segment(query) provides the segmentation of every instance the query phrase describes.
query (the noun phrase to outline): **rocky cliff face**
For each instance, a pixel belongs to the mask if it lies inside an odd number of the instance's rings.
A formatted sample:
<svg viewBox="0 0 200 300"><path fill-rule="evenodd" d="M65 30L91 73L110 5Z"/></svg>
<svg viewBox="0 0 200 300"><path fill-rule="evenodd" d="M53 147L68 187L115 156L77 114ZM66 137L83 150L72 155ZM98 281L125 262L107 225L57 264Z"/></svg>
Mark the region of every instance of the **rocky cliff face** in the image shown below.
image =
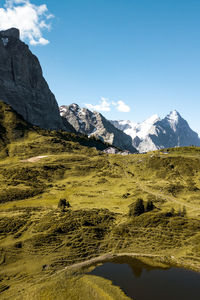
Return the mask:
<svg viewBox="0 0 200 300"><path fill-rule="evenodd" d="M136 123L129 121L111 121L111 123L119 129L123 130L124 132L132 137L133 146L140 152L144 152L151 151L159 149L180 146L189 146L191 145L200 146L200 139L197 133L192 130L189 126L186 120L184 120L178 112L175 110L168 114L165 118L161 119L156 115L154 115L145 121L141 123Z"/></svg>
<svg viewBox="0 0 200 300"><path fill-rule="evenodd" d="M89 137L94 136L101 139L102 141L110 143L110 144L123 150L127 150L133 153L138 152L133 146L131 137L126 134L122 131L118 129L114 126L105 118L101 114L97 112L92 112L85 108L81 108L76 104L72 104L68 106L60 106L60 112L61 116L65 118L78 132L88 135Z"/></svg>
<svg viewBox="0 0 200 300"><path fill-rule="evenodd" d="M189 146L191 145L200 146L200 138L199 138L197 133L192 130L186 120L182 118L180 114L176 111L174 110L163 119L156 122L155 124L156 128L156 133L158 134L150 135L151 139L156 146L160 148L172 147L179 146Z"/></svg>
<svg viewBox="0 0 200 300"><path fill-rule="evenodd" d="M37 57L33 55L26 44L19 40L19 30L14 28L4 31L0 31L0 100L2 100L8 104L16 111L27 121L32 124L47 129L66 129L65 125L60 117L59 110L56 100L43 76L41 67Z"/></svg>

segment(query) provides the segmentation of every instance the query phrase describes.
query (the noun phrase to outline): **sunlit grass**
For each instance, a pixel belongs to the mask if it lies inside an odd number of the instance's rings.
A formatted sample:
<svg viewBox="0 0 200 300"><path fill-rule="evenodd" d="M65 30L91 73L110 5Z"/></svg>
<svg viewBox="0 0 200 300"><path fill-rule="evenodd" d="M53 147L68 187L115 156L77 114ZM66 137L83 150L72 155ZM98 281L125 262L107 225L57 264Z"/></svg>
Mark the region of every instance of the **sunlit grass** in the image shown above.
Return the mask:
<svg viewBox="0 0 200 300"><path fill-rule="evenodd" d="M157 255L161 261L198 269L200 262L200 201L200 149L192 147L185 148L169 149L167 154L158 151L142 155L130 155L125 157L118 155L104 155L95 149L85 147L73 141L66 141L63 145L51 140L55 138L34 133L28 133L28 138L9 144L10 157L5 157L0 160L0 203L0 261L1 267L0 274L3 284L11 286L4 294L14 299L15 295L19 294L20 299L26 299L32 295L33 299L58 299L63 296L67 299L86 299L90 297L96 299L126 299L122 292L108 281L89 275L71 275L64 281L61 276L55 280L51 280L51 276L68 265L107 253L133 253L153 255ZM154 211L137 217L128 217L129 205L135 202L138 198L142 198L146 202L151 199L155 206ZM70 211L62 213L58 208L58 203L61 198L67 199L71 206ZM23 161L34 156L47 156L35 162L29 162ZM185 205L186 211L186 216L182 217L177 214ZM167 215L174 207L175 215L170 217ZM20 293L25 285L27 292Z"/></svg>

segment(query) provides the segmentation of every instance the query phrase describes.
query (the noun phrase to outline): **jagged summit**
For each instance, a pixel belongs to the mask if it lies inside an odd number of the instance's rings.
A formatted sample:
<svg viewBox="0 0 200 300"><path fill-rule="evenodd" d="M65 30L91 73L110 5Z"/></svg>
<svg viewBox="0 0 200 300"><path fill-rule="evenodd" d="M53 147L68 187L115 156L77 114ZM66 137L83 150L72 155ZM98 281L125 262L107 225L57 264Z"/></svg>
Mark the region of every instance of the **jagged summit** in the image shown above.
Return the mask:
<svg viewBox="0 0 200 300"><path fill-rule="evenodd" d="M69 109L74 110L79 110L80 108L78 104L74 103L73 102L70 106L69 104Z"/></svg>
<svg viewBox="0 0 200 300"><path fill-rule="evenodd" d="M180 114L177 110L174 110L172 111L165 117L169 119L177 122L179 118L182 118Z"/></svg>
<svg viewBox="0 0 200 300"><path fill-rule="evenodd" d="M189 126L186 120L185 121L177 110L173 110L161 120L159 121L162 121L162 125L169 127L175 132L179 129L185 127L185 128L189 127Z"/></svg>
<svg viewBox="0 0 200 300"><path fill-rule="evenodd" d="M171 111L168 115L179 115L180 117L180 113L175 109Z"/></svg>
<svg viewBox="0 0 200 300"><path fill-rule="evenodd" d="M74 103L73 103L70 105L68 106L71 107L76 108L74 109L80 108L78 104Z"/></svg>
<svg viewBox="0 0 200 300"><path fill-rule="evenodd" d="M177 130L177 126L180 121L181 123L181 119L182 121L183 119L177 110L174 110L170 112L163 120L167 120L166 121L173 130L175 131Z"/></svg>
<svg viewBox="0 0 200 300"><path fill-rule="evenodd" d="M0 31L0 36L6 38L12 37L13 38L20 39L20 33L19 29L15 28L11 28L9 29Z"/></svg>

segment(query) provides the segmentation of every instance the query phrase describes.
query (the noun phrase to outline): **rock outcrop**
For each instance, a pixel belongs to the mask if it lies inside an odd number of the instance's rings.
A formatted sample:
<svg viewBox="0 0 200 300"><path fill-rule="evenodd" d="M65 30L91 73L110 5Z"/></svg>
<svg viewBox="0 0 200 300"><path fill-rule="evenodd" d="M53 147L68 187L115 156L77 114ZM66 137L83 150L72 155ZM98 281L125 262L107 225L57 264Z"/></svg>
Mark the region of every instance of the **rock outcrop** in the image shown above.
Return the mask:
<svg viewBox="0 0 200 300"><path fill-rule="evenodd" d="M66 130L66 128L59 113L59 108L55 98L43 76L41 67L37 57L33 55L26 44L19 39L20 34L18 29L12 28L4 31L0 31L0 99L11 106L16 111L27 121L31 124L38 126L45 129L61 129Z"/></svg>
<svg viewBox="0 0 200 300"><path fill-rule="evenodd" d="M122 131L118 129L113 125L104 117L100 113L91 111L85 108L81 108L76 104L72 104L68 106L60 106L60 112L61 116L65 118L76 130L76 131L91 137L93 136L99 138L99 139L123 150L126 150L132 153L138 152L133 146L131 137L126 134Z"/></svg>

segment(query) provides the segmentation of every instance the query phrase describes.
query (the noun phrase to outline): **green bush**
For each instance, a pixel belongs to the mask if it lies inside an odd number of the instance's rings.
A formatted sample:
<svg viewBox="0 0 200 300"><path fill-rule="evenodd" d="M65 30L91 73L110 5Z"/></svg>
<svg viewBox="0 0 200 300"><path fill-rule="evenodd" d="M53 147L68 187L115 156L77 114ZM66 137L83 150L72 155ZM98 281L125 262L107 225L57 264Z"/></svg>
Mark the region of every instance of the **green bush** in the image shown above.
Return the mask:
<svg viewBox="0 0 200 300"><path fill-rule="evenodd" d="M129 216L138 216L144 213L145 211L144 207L144 203L142 199L140 198L138 199L137 199L136 203L130 205L129 208Z"/></svg>
<svg viewBox="0 0 200 300"><path fill-rule="evenodd" d="M72 206L70 205L69 201L66 201L66 199L60 199L58 204L58 208L62 209L61 210L61 211L65 211L66 206L68 208Z"/></svg>
<svg viewBox="0 0 200 300"><path fill-rule="evenodd" d="M147 212L151 211L155 208L153 202L150 200L148 200L146 204L145 211Z"/></svg>

